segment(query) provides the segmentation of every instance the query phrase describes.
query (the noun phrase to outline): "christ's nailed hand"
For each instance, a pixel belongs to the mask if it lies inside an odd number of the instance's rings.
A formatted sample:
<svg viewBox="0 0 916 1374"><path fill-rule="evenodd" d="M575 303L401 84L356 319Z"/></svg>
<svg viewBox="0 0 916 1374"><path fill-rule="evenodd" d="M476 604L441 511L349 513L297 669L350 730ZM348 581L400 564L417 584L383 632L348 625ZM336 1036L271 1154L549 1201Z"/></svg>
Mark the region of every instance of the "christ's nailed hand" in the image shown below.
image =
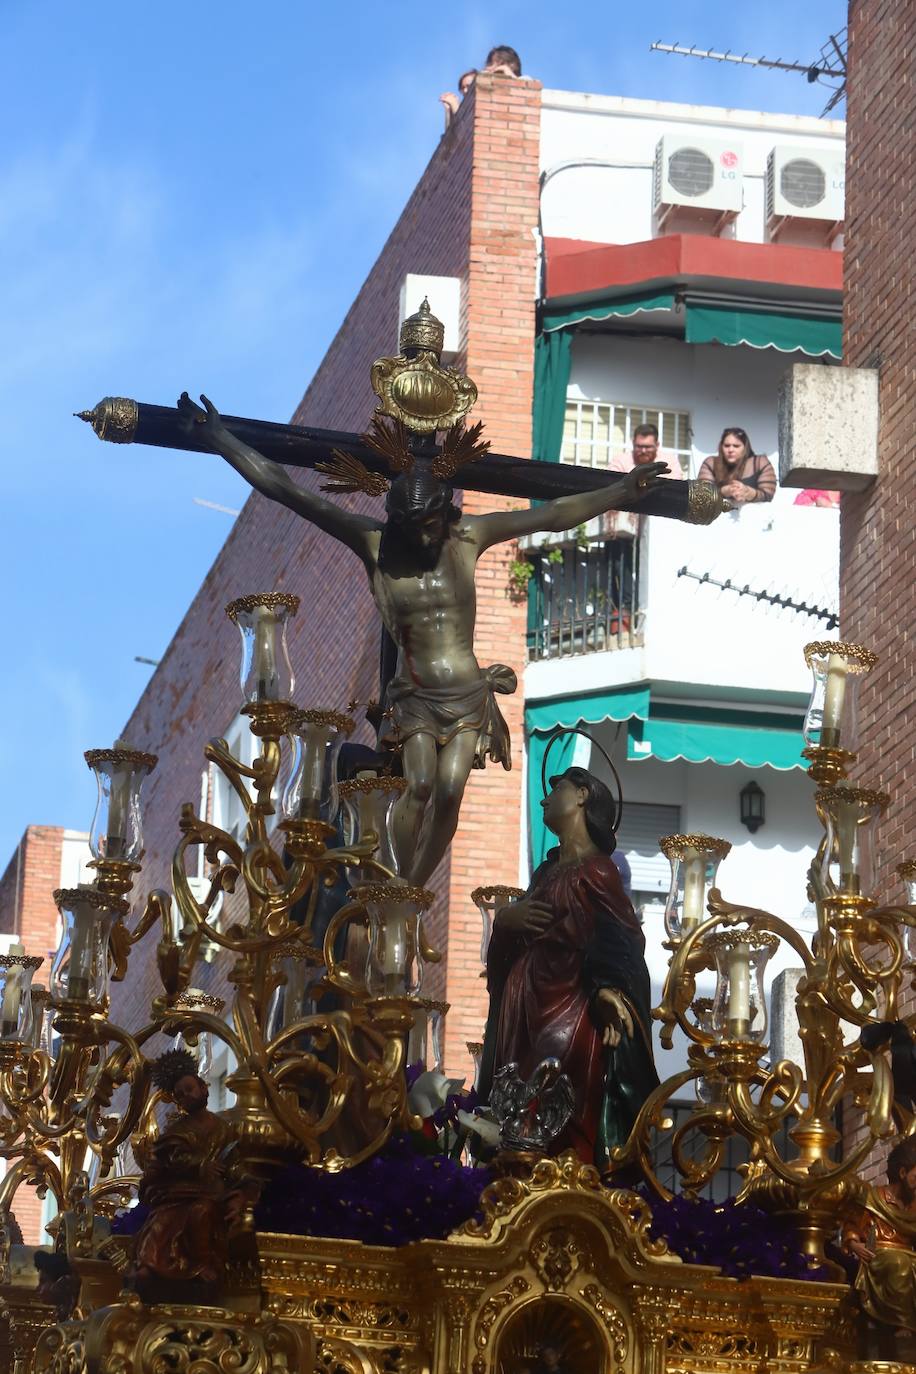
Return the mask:
<svg viewBox="0 0 916 1374"><path fill-rule="evenodd" d="M636 465L627 476L625 480L627 499L640 500L651 490L658 485L659 480L671 471L669 465L664 462L655 462Z"/></svg>
<svg viewBox="0 0 916 1374"><path fill-rule="evenodd" d="M177 407L186 434L202 434L212 437L223 431L221 418L216 408L205 395L200 395L203 407L192 401L187 392L182 392Z"/></svg>

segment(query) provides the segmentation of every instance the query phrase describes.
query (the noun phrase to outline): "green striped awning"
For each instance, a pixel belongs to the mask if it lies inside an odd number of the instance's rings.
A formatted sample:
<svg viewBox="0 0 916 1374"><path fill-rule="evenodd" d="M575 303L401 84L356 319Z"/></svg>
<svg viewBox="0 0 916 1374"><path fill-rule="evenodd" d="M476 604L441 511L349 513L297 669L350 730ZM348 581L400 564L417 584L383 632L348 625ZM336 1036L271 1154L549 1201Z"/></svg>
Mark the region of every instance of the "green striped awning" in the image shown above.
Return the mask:
<svg viewBox="0 0 916 1374"><path fill-rule="evenodd" d="M564 309L545 309L542 319L541 328L542 333L547 333L560 329L568 329L586 321L598 322L616 317L626 317L645 312L670 312L674 309L675 299L673 291L664 292L644 293L613 298L598 299L587 304Z"/></svg>
<svg viewBox="0 0 916 1374"><path fill-rule="evenodd" d="M839 359L842 355L842 325L839 319L721 306L692 304L687 301L685 339L687 343L700 344L716 342L731 346L744 344L757 349L773 348L782 352L802 352L811 357L829 356Z"/></svg>
<svg viewBox="0 0 916 1374"><path fill-rule="evenodd" d="M806 767L800 753L805 744L802 734L803 716L693 706L687 703L652 703L648 718L630 720L626 758L632 762L652 758L663 761L711 762L725 766L739 763L751 768L766 766L779 770Z"/></svg>
<svg viewBox="0 0 916 1374"><path fill-rule="evenodd" d="M552 734L557 729L582 724L593 726L607 720L638 722L649 715L649 687L644 685L610 688L600 692L566 697L527 706L525 712L525 730L527 742L529 829L532 870L541 863L555 840L543 823L541 777L543 760ZM549 765L551 775L559 774L572 764L577 736L565 735L550 750Z"/></svg>

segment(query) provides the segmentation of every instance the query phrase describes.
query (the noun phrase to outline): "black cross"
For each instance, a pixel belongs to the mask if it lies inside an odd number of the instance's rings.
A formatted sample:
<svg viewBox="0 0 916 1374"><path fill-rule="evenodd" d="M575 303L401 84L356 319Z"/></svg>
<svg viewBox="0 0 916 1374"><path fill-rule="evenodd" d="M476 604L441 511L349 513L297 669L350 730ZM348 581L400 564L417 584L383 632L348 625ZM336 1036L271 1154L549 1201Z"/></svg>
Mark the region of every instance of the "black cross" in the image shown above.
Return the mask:
<svg viewBox="0 0 916 1374"><path fill-rule="evenodd" d="M451 482L456 488L532 500L546 500L616 485L624 479L624 473L516 457L490 452L482 461L459 468ZM384 461L355 434L225 415L221 420L235 436L265 456L289 467L314 468L318 462L329 461L333 449L341 449L361 460L370 471L388 473ZM187 432L176 408L137 402L137 421L131 442L197 452L210 452L206 444ZM640 513L683 519L687 511L689 482L665 478L637 503ZM92 412L83 412L81 418L92 420Z"/></svg>

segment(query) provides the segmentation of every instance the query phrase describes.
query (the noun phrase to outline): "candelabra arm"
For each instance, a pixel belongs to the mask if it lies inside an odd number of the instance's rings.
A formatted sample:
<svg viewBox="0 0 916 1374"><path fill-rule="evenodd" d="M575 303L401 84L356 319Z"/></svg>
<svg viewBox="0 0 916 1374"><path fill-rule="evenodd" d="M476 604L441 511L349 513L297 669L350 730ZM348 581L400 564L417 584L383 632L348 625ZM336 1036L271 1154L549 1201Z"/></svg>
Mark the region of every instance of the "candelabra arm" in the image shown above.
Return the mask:
<svg viewBox="0 0 916 1374"><path fill-rule="evenodd" d="M309 1163L317 1163L321 1157L320 1138L339 1117L352 1087L353 1077L343 1071L330 1077L330 1099L320 1118L307 1116L291 1105L289 1092L280 1091L280 1081L286 1082L287 1074L281 1080L273 1074L265 1054L257 1053L249 1057L246 1067L255 1074L260 1084L271 1112L294 1140L304 1147ZM306 1017L291 1028L301 1035L310 1031L330 1034L341 1048L349 1046L350 1015L344 1011ZM299 1054L295 1067L309 1078L325 1077L325 1067L315 1056Z"/></svg>
<svg viewBox="0 0 916 1374"><path fill-rule="evenodd" d="M164 957L160 959L160 973L166 993L170 995L185 990L189 983L197 957L200 940L204 937L232 953L247 955L272 948L290 936L299 934L299 928L288 925L274 936L269 934L237 938L220 930L208 921L208 913L198 904L191 891L184 865L184 854L188 844L196 842L196 836L186 835L176 849L172 864L172 881L175 898L184 923L195 931L195 935L179 943L172 938L165 939ZM242 867L244 860L241 850L230 841L238 856L238 869ZM223 872L227 875L234 875L234 865ZM224 833L207 826L218 835Z"/></svg>
<svg viewBox="0 0 916 1374"><path fill-rule="evenodd" d="M243 778L255 781L256 773L252 766L245 765L233 754L224 738L213 738L204 748L204 756L207 761L215 764L225 776L237 794L247 813L253 803L250 792Z"/></svg>
<svg viewBox="0 0 916 1374"><path fill-rule="evenodd" d="M44 1051L32 1050L23 1061L18 1061L10 1067L4 1067L0 1073L0 1101L13 1118L24 1108L43 1099L51 1075L52 1061Z"/></svg>
<svg viewBox="0 0 916 1374"><path fill-rule="evenodd" d="M63 1209L65 1203L63 1183L60 1171L53 1159L46 1155L31 1150L20 1158L9 1168L0 1183L0 1217L8 1214L14 1196L22 1182L37 1185L39 1189L49 1188L53 1194L59 1209Z"/></svg>
<svg viewBox="0 0 916 1374"><path fill-rule="evenodd" d="M815 964L811 952L795 928L781 918L765 910L729 903L723 898L720 889L714 888L709 891L708 908L713 915L727 926L746 922L751 929L769 931L786 941L801 960L808 975L814 972ZM706 922L705 928L709 928L711 922Z"/></svg>
<svg viewBox="0 0 916 1374"><path fill-rule="evenodd" d="M702 1068L689 1068L672 1076L654 1089L640 1108L626 1142L612 1150L609 1161L610 1171L615 1172L628 1165L639 1165L648 1184L661 1199L668 1200L674 1195L659 1180L653 1165L650 1144L650 1131L662 1128L662 1112L667 1103L681 1087L702 1075Z"/></svg>
<svg viewBox="0 0 916 1374"><path fill-rule="evenodd" d="M368 918L364 908L360 903L352 902L339 909L331 918L323 942L323 951L328 981L339 989L348 993L352 996L365 998L368 994L364 983L354 977L340 960L335 957L334 944L341 929L351 919L360 921L364 925L368 924Z"/></svg>
<svg viewBox="0 0 916 1374"><path fill-rule="evenodd" d="M419 925L418 945L420 955L424 963L437 963L441 962L442 954L430 944L425 928L425 924L421 917Z"/></svg>
<svg viewBox="0 0 916 1374"><path fill-rule="evenodd" d="M884 998L884 1019L895 1020L900 977L903 961L902 945L893 929L886 925L874 921L870 914L858 929L838 931L836 942L836 957L843 972L861 995L860 1014L866 1017L879 1006L878 999L873 990L876 983ZM889 958L882 964L870 963L861 948L867 944L877 951L883 948L888 951Z"/></svg>
<svg viewBox="0 0 916 1374"><path fill-rule="evenodd" d="M789 1060L783 1060L777 1062L763 1079L760 1100L758 1108L762 1118L775 1129L782 1121L794 1111L807 1086L807 1080L800 1066ZM782 1097L781 1103L777 1105L773 1100L777 1095Z"/></svg>

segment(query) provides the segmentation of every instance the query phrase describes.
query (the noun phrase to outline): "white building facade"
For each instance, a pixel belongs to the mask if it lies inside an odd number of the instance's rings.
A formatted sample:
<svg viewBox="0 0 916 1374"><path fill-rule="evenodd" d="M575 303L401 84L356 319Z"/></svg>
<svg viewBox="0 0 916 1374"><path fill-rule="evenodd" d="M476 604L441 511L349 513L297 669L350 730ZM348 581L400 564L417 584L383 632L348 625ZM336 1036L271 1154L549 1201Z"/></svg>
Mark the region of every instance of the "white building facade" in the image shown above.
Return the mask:
<svg viewBox="0 0 916 1374"><path fill-rule="evenodd" d="M741 426L777 469L777 388L792 362L836 363L840 353L844 130L839 122L544 91L542 108L541 301L535 405L535 457L625 471L636 424L654 422L674 475L694 477L728 425ZM619 842L632 870L633 899L642 912L655 995L667 969L662 916L669 869L656 844L665 832L704 832L728 839L734 848L719 873L725 895L776 911L799 929L811 929L805 878L820 832L803 763L801 728L810 685L801 650L811 640L836 637L839 511L794 504L800 492L779 488L773 503L749 505L707 527L613 515L577 531L528 543L529 659L525 678L530 851L520 859L523 878L551 842L537 818L544 744L557 725L581 726L608 752L620 775L625 803ZM605 772L598 751L581 735L553 748L548 773L574 762ZM765 821L753 834L742 822L740 794L749 782L764 791ZM665 1054L664 1073L679 1067Z"/></svg>

